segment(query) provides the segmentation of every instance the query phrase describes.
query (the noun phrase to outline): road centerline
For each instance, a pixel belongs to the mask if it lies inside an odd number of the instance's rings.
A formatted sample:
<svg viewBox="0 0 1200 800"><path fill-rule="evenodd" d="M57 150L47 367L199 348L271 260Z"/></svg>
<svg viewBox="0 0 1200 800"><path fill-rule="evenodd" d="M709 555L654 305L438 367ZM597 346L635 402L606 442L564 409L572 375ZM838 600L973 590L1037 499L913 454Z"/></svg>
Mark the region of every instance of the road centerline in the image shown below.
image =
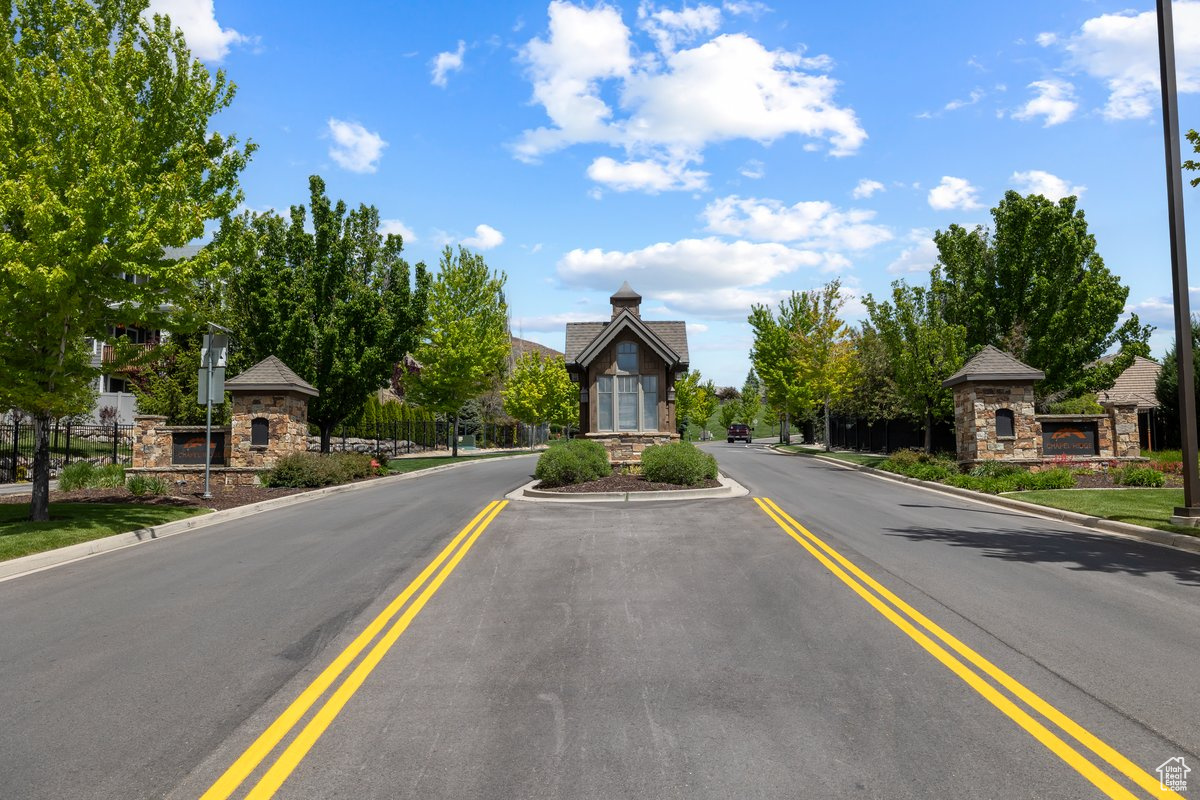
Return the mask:
<svg viewBox="0 0 1200 800"><path fill-rule="evenodd" d="M448 558L450 562L410 607L380 643L391 640L374 661L377 663L458 563L477 538L509 501L494 500L484 507L425 568L300 694L243 753L202 796L199 800L226 800L295 727L332 685L350 666ZM335 697L379 648L378 643L335 693ZM361 677L359 685L369 672L369 668Z"/></svg>
<svg viewBox="0 0 1200 800"><path fill-rule="evenodd" d="M1121 754L910 606L788 515L768 498L754 498L757 505L786 533L798 542L825 567L885 617L1006 715L1110 797L1135 797L1131 793L1076 750L1002 694L997 689L910 623L879 597L868 590L867 585L909 617L962 655L1007 689L1154 796L1180 797L1173 792L1161 791L1159 783Z"/></svg>

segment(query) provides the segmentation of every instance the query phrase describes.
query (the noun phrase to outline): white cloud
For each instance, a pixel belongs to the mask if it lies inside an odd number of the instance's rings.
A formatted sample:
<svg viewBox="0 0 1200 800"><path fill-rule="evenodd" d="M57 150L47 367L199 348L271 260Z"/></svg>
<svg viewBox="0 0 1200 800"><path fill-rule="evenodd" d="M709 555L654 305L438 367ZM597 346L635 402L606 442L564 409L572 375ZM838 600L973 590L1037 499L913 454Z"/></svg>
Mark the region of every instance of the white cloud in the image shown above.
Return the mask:
<svg viewBox="0 0 1200 800"><path fill-rule="evenodd" d="M459 40L456 52L441 52L431 61L432 75L431 81L433 85L445 88L447 84L448 73L461 70L463 66L463 60L466 46L464 40Z"/></svg>
<svg viewBox="0 0 1200 800"><path fill-rule="evenodd" d="M799 202L789 207L779 201L770 199L742 198L735 195L717 199L707 205L703 214L710 232L759 240L800 243L808 247L831 250L864 250L891 239L893 234L887 227L869 223L876 216L874 211L854 209L843 211L824 201Z"/></svg>
<svg viewBox="0 0 1200 800"><path fill-rule="evenodd" d="M838 256L811 250L800 249L777 243L727 242L714 237L658 243L635 251L572 250L559 260L556 271L565 284L610 291L615 281L628 280L646 297L670 302L673 307L680 308L671 298L687 297L707 297L714 303L719 304L743 291L743 287L756 287L801 268L821 268ZM741 305L742 313L750 306Z"/></svg>
<svg viewBox="0 0 1200 800"><path fill-rule="evenodd" d="M529 316L513 316L512 325L514 329L526 334L533 332L550 333L556 333L561 336L566 324L570 322L601 321L609 321L611 314L606 310L602 312L569 312L549 315Z"/></svg>
<svg viewBox="0 0 1200 800"><path fill-rule="evenodd" d="M869 198L878 192L885 191L885 186L881 182L870 179L861 179L852 192L852 196L856 199L862 199Z"/></svg>
<svg viewBox="0 0 1200 800"><path fill-rule="evenodd" d="M1053 174L1039 170L1032 170L1024 172L1014 172L1010 179L1016 188L1024 194L1040 194L1053 202L1070 195L1079 196L1085 191L1086 187L1069 185L1067 181Z"/></svg>
<svg viewBox="0 0 1200 800"><path fill-rule="evenodd" d="M692 334L701 334L709 331L709 325L703 323L688 321L686 324L687 333Z"/></svg>
<svg viewBox="0 0 1200 800"><path fill-rule="evenodd" d="M939 254L933 239L933 232L927 229L912 229L906 238L910 244L887 268L887 273L895 275L901 275L917 273L928 273L938 261Z"/></svg>
<svg viewBox="0 0 1200 800"><path fill-rule="evenodd" d="M969 98L965 100L961 99L956 99L951 101L944 106L944 111L952 111L978 103L986 94L983 90L976 88L969 93Z"/></svg>
<svg viewBox="0 0 1200 800"><path fill-rule="evenodd" d="M755 159L751 159L742 166L739 171L741 175L747 178L756 180L765 177L765 165L762 161Z"/></svg>
<svg viewBox="0 0 1200 800"><path fill-rule="evenodd" d="M1105 83L1109 94L1103 113L1110 120L1148 117L1158 102L1159 86L1158 40L1156 14L1153 10L1141 12L1128 11L1106 14L1086 20L1077 33L1066 38L1048 34L1039 35L1038 43L1046 47L1057 46L1066 51L1069 65ZM1195 0L1174 0L1173 11L1177 79L1179 93L1200 93L1200 3Z"/></svg>
<svg viewBox="0 0 1200 800"><path fill-rule="evenodd" d="M212 0L151 0L146 15L161 14L169 16L173 25L183 31L189 48L194 56L204 61L221 62L233 45L250 43L256 40L229 28L222 29L216 19Z"/></svg>
<svg viewBox="0 0 1200 800"><path fill-rule="evenodd" d="M502 233L496 229L486 224L481 224L475 227L475 235L462 240L461 244L467 247L474 248L480 250L487 250L495 248L504 242L504 237Z"/></svg>
<svg viewBox="0 0 1200 800"><path fill-rule="evenodd" d="M723 34L686 49L675 48L716 32L721 11L708 5L663 12L644 2L639 11L643 25L658 41L658 51L636 58L632 34L616 8L602 4L587 9L561 0L549 4L549 34L529 41L521 51L533 89L533 100L544 108L551 124L524 132L512 146L517 158L532 162L553 151L584 142L624 148L629 164L654 161L681 174L690 164L701 162L704 149L712 143L743 138L766 143L793 133L811 138L837 156L853 154L867 137L852 109L840 107L833 101L838 82L821 73L832 64L826 56L806 57L802 51L770 50L745 34Z"/></svg>
<svg viewBox="0 0 1200 800"><path fill-rule="evenodd" d="M680 190L705 190L708 173L686 169L684 163L663 163L648 160L619 163L613 159L605 156L596 159L587 170L588 177L597 182L617 191L641 190L653 194L663 191Z"/></svg>
<svg viewBox="0 0 1200 800"><path fill-rule="evenodd" d="M395 234L401 236L406 244L416 241L417 237L413 231L400 220L396 219L382 219L380 222L379 233L385 237L389 234Z"/></svg>
<svg viewBox="0 0 1200 800"><path fill-rule="evenodd" d="M655 41L660 52L665 53L673 52L679 44L692 42L700 35L714 33L721 25L721 10L713 6L702 4L695 7L684 7L677 11L667 9L657 10L653 3L643 0L638 9L637 15L641 26Z"/></svg>
<svg viewBox="0 0 1200 800"><path fill-rule="evenodd" d="M1031 99L1017 111L1013 113L1013 117L1020 120L1028 120L1044 116L1044 127L1050 127L1067 121L1073 116L1079 105L1074 98L1074 86L1070 82L1054 79L1032 82L1028 87L1036 92L1036 96Z"/></svg>
<svg viewBox="0 0 1200 800"><path fill-rule="evenodd" d="M970 184L966 179L948 176L943 176L940 184L928 193L928 203L935 210L970 210L982 207L977 198L978 189Z"/></svg>
<svg viewBox="0 0 1200 800"><path fill-rule="evenodd" d="M358 123L330 118L328 122L328 129L334 143L329 150L330 157L343 168L356 173L374 173L383 150L388 144L378 134L370 131Z"/></svg>

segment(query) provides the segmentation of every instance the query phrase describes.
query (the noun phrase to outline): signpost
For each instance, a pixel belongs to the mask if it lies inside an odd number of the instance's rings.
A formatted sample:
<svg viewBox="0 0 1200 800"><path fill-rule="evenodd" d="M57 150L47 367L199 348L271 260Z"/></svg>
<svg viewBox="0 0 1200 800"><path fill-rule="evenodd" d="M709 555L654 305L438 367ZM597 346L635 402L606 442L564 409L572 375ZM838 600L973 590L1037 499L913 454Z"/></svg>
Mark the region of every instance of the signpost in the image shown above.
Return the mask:
<svg viewBox="0 0 1200 800"><path fill-rule="evenodd" d="M228 335L213 334L213 329L217 329L229 334L230 330L209 321L209 333L204 335L201 353L201 361L198 377L198 402L206 407L205 471L203 499L211 499L210 478L212 455L212 405L223 403L224 393L224 377L229 339Z"/></svg>

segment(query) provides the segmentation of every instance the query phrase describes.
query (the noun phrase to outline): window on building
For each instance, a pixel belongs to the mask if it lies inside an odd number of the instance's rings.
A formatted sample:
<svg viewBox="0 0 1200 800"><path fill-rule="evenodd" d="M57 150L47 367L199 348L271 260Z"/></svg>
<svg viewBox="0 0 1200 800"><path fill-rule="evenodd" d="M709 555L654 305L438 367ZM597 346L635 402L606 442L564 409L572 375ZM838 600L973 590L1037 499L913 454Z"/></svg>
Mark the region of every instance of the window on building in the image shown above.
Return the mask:
<svg viewBox="0 0 1200 800"><path fill-rule="evenodd" d="M1010 409L998 409L996 412L996 428L998 437L1015 437L1014 416L1014 412Z"/></svg>
<svg viewBox="0 0 1200 800"><path fill-rule="evenodd" d="M269 437L269 419L261 417L255 418L251 421L251 445L256 447L260 446L265 447L268 445Z"/></svg>
<svg viewBox="0 0 1200 800"><path fill-rule="evenodd" d="M631 342L623 342L618 345L617 354L617 368L620 373L638 373L637 345Z"/></svg>
<svg viewBox="0 0 1200 800"><path fill-rule="evenodd" d="M657 431L659 426L658 399L658 386L657 375L625 375L609 376L598 376L596 381L597 397L597 431Z"/></svg>

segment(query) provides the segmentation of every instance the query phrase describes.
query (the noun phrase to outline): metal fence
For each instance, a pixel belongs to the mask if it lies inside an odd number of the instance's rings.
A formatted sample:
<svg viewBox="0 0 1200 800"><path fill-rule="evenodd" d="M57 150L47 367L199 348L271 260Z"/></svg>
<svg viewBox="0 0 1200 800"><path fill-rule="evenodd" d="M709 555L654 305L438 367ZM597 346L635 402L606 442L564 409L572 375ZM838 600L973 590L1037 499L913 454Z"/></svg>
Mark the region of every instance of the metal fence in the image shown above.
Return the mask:
<svg viewBox="0 0 1200 800"><path fill-rule="evenodd" d="M858 418L832 415L830 419L830 443L832 447L862 451L886 453L908 448L924 449L925 440L925 427L907 419L870 421ZM933 428L932 445L935 452L954 452L956 448L955 433L953 423L948 421L935 421Z"/></svg>
<svg viewBox="0 0 1200 800"><path fill-rule="evenodd" d="M382 423L374 425L342 425L335 428L331 436L330 449L334 452L352 451L389 454L395 456L434 450L450 450L453 422L448 420ZM556 428L552 431L548 426L528 426L522 423L500 424L482 422L472 425L459 423L459 449L510 448L522 448L544 444L551 438L561 437L565 433Z"/></svg>
<svg viewBox="0 0 1200 800"><path fill-rule="evenodd" d="M49 433L50 476L55 478L63 467L75 461L86 460L98 465L111 464L130 465L135 426L116 423L99 425L95 424L75 424L65 420L54 422ZM19 421L11 423L0 423L0 483L9 483L31 479L35 444L34 424L30 421Z"/></svg>

